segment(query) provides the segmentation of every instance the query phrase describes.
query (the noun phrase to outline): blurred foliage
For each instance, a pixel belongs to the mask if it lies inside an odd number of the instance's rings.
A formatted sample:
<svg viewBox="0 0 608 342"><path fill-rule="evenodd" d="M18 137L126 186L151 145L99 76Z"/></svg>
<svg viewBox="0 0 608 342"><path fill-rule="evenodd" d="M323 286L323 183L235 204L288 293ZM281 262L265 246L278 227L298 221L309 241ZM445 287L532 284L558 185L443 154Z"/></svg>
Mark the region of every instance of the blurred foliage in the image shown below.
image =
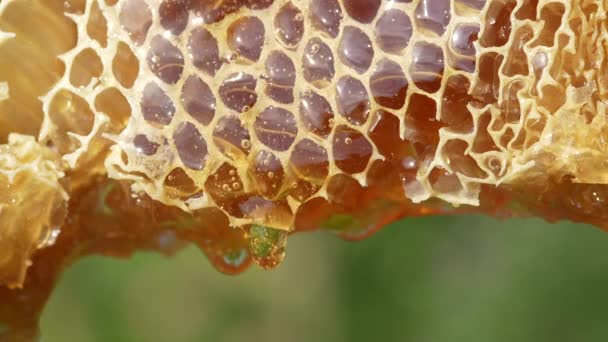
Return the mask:
<svg viewBox="0 0 608 342"><path fill-rule="evenodd" d="M268 341L461 341L466 342L485 341L608 341L608 234L588 226L569 223L550 224L536 219L515 219L501 221L479 216L407 219L394 224L365 241L354 243L341 241L327 233L307 233L289 237L286 261L277 270L269 272L253 268L244 274L232 278L216 272L197 248L191 247L168 259L152 253L139 253L128 261L97 257L86 258L67 271L50 301L42 320L43 341Z"/></svg>

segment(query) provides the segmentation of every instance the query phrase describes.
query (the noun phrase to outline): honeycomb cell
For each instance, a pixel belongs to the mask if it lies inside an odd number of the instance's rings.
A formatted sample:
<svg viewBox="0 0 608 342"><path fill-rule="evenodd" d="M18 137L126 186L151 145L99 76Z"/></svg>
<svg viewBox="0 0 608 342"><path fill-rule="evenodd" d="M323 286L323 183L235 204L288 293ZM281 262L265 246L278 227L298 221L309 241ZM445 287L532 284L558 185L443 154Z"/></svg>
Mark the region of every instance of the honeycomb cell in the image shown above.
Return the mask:
<svg viewBox="0 0 608 342"><path fill-rule="evenodd" d="M456 193L460 191L463 187L461 182L457 175L446 170L441 168L434 168L430 173L428 178L432 188L435 192L445 194Z"/></svg>
<svg viewBox="0 0 608 342"><path fill-rule="evenodd" d="M294 99L293 90L296 79L296 69L291 59L281 51L273 51L268 56L265 62L266 78L267 83L266 88L266 94L272 99L280 103L285 104L293 103Z"/></svg>
<svg viewBox="0 0 608 342"><path fill-rule="evenodd" d="M188 45L188 50L194 66L211 76L215 76L216 72L221 68L223 62L220 57L218 43L216 39L209 31L202 27L198 27L193 29L189 38Z"/></svg>
<svg viewBox="0 0 608 342"><path fill-rule="evenodd" d="M381 4L381 0L343 0L343 5L345 10L350 17L357 21L361 23L369 23L373 21L377 14L379 10Z"/></svg>
<svg viewBox="0 0 608 342"><path fill-rule="evenodd" d="M147 135L139 134L134 137L133 142L134 145L138 152L148 156L155 155L160 145L148 139Z"/></svg>
<svg viewBox="0 0 608 342"><path fill-rule="evenodd" d="M110 118L111 124L108 128L108 131L115 134L119 134L126 126L131 115L132 111L131 107L126 97L116 88L112 87L104 90L96 96L94 104L97 111L105 114Z"/></svg>
<svg viewBox="0 0 608 342"><path fill-rule="evenodd" d="M168 84L175 84L181 77L184 66L184 59L181 51L165 38L159 35L153 37L150 44L150 48L148 52L147 59L148 65L151 71L161 80Z"/></svg>
<svg viewBox="0 0 608 342"><path fill-rule="evenodd" d="M287 48L294 48L301 42L304 32L304 17L301 10L290 2L289 2L280 8L274 19L274 28L275 34L280 42Z"/></svg>
<svg viewBox="0 0 608 342"><path fill-rule="evenodd" d="M368 136L377 148L379 153L383 155L388 161L394 160L398 161L410 152L411 149L408 142L401 139L399 130L400 126L399 118L390 112L383 110L378 110L373 114Z"/></svg>
<svg viewBox="0 0 608 342"><path fill-rule="evenodd" d="M68 90L60 90L53 98L50 105L49 115L53 125L63 133L70 132L84 136L90 133L93 127L94 117L88 102L80 96Z"/></svg>
<svg viewBox="0 0 608 342"><path fill-rule="evenodd" d="M445 123L449 127L451 131L466 133L469 133L474 129L473 118L467 106L474 100L469 95L470 81L465 77L461 75L453 75L448 78L442 98L441 115L441 121Z"/></svg>
<svg viewBox="0 0 608 342"><path fill-rule="evenodd" d="M197 187L193 180L190 178L183 168L177 167L170 172L165 178L164 183L164 189L171 197L186 198L197 192Z"/></svg>
<svg viewBox="0 0 608 342"><path fill-rule="evenodd" d="M257 94L256 90L257 80L252 75L241 72L230 74L222 83L219 89L219 94L224 104L229 108L240 113L246 112L254 106L257 101Z"/></svg>
<svg viewBox="0 0 608 342"><path fill-rule="evenodd" d="M256 188L258 193L268 199L273 199L278 195L283 185L285 174L281 161L272 152L261 150L257 154L248 171L251 178L254 180L253 183Z"/></svg>
<svg viewBox="0 0 608 342"><path fill-rule="evenodd" d="M413 94L409 99L404 121L405 130L404 137L417 145L417 151L425 155L429 153L434 153L436 147L439 141L439 130L443 125L436 119L437 105L433 99L425 95L419 94Z"/></svg>
<svg viewBox="0 0 608 342"><path fill-rule="evenodd" d="M228 157L234 160L246 158L250 151L251 143L250 135L248 131L241 122L237 116L225 116L220 119L215 126L213 132L213 140L215 144L222 153Z"/></svg>
<svg viewBox="0 0 608 342"><path fill-rule="evenodd" d="M304 77L309 83L318 88L323 88L329 84L335 74L334 61L334 57L330 47L318 38L310 39L305 47L302 64Z"/></svg>
<svg viewBox="0 0 608 342"><path fill-rule="evenodd" d="M309 3L311 22L314 27L332 38L336 38L340 31L340 27L343 17L342 10L337 0L311 0Z"/></svg>
<svg viewBox="0 0 608 342"><path fill-rule="evenodd" d="M376 42L381 49L386 52L389 53L397 54L407 47L412 36L413 29L411 20L406 13L398 9L389 9L384 11L376 24L374 32Z"/></svg>
<svg viewBox="0 0 608 342"><path fill-rule="evenodd" d="M418 26L431 31L440 36L444 33L451 19L451 0L421 0L415 10L415 20Z"/></svg>
<svg viewBox="0 0 608 342"><path fill-rule="evenodd" d="M205 187L206 191L220 207L233 217L243 217L244 215L240 205L250 197L245 194L243 190L243 183L236 168L232 165L228 163L223 163L216 171L209 176L205 182Z"/></svg>
<svg viewBox="0 0 608 342"><path fill-rule="evenodd" d="M309 139L303 139L296 144L290 156L289 163L291 170L301 179L320 184L329 175L329 162L328 155L325 149Z"/></svg>
<svg viewBox="0 0 608 342"><path fill-rule="evenodd" d="M70 75L70 83L76 87L86 87L93 81L99 78L103 71L103 65L101 60L95 51L91 48L87 48L82 51L74 58Z"/></svg>
<svg viewBox="0 0 608 342"><path fill-rule="evenodd" d="M410 75L415 85L422 90L430 93L434 93L440 89L444 70L444 61L443 50L439 47L433 44L423 43L417 43L414 47L412 53L412 64L410 68Z"/></svg>
<svg viewBox="0 0 608 342"><path fill-rule="evenodd" d="M475 160L467 153L468 145L465 141L453 139L446 142L443 148L444 155L446 156L446 162L453 172L465 175L472 178L483 179L487 177L487 175L479 166Z"/></svg>
<svg viewBox="0 0 608 342"><path fill-rule="evenodd" d="M205 165L205 161L208 155L207 144L194 124L187 122L182 122L177 127L173 135L173 141L181 161L187 167L194 170L202 170Z"/></svg>
<svg viewBox="0 0 608 342"><path fill-rule="evenodd" d="M393 109L399 109L404 106L406 98L408 86L408 82L406 76L402 70L398 63L392 61L385 58L377 63L370 79L370 90L376 102L381 105Z"/></svg>
<svg viewBox="0 0 608 342"><path fill-rule="evenodd" d="M366 72L369 68L372 62L374 56L374 52L370 38L361 29L351 26L345 26L338 50L339 56L342 62L360 74Z"/></svg>
<svg viewBox="0 0 608 342"><path fill-rule="evenodd" d="M517 4L517 0L507 0L503 1L491 1L487 10L486 15L489 19L486 23L485 29L480 38L480 45L484 47L492 47L505 45L509 39L511 31L511 26L512 24L510 18L513 11Z"/></svg>
<svg viewBox="0 0 608 342"><path fill-rule="evenodd" d="M369 115L371 103L366 89L362 82L355 78L350 76L343 76L336 84L336 94L337 110L339 114L343 116L351 123L357 125L361 125L365 123Z"/></svg>
<svg viewBox="0 0 608 342"><path fill-rule="evenodd" d="M228 27L227 34L227 40L229 47L238 55L236 56L244 58L252 62L257 62L261 55L263 49L265 38L265 28L263 23L259 18L251 16L245 16L236 20Z"/></svg>
<svg viewBox="0 0 608 342"><path fill-rule="evenodd" d="M293 143L297 134L297 127L295 118L293 114L287 110L279 107L272 106L263 110L257 117L254 124L254 130L259 140L265 145L275 151L286 151Z"/></svg>
<svg viewBox="0 0 608 342"><path fill-rule="evenodd" d="M475 73L475 65L476 49L473 43L478 40L478 36L480 28L477 24L460 24L455 27L450 39L450 51L452 55L450 63L453 68L457 70L462 70L471 73Z"/></svg>
<svg viewBox="0 0 608 342"><path fill-rule="evenodd" d="M158 12L161 26L175 35L179 35L186 27L188 23L189 12L189 4L190 0L165 0L160 4Z"/></svg>
<svg viewBox="0 0 608 342"><path fill-rule="evenodd" d="M90 37L95 40L103 47L107 47L108 38L107 37L107 21L100 9L97 1L92 3L90 13L89 20L87 24L87 32Z"/></svg>
<svg viewBox="0 0 608 342"><path fill-rule="evenodd" d="M125 0L120 13L119 18L120 23L125 31L129 34L131 40L138 45L142 45L146 39L149 30L152 24L152 13L148 4L143 0Z"/></svg>
<svg viewBox="0 0 608 342"><path fill-rule="evenodd" d="M146 85L144 89L140 105L141 105L141 109L144 119L148 122L165 126L170 124L176 111L174 103L166 94L164 90L159 87L156 83L152 82Z"/></svg>
<svg viewBox="0 0 608 342"><path fill-rule="evenodd" d="M322 138L326 138L330 133L333 127L334 114L330 104L324 97L313 91L305 91L300 97L300 104L299 109L300 117L306 129Z"/></svg>
<svg viewBox="0 0 608 342"><path fill-rule="evenodd" d="M117 46L117 50L112 62L112 68L113 74L117 81L125 88L131 88L134 84L139 73L139 61L129 46L123 42L119 42Z"/></svg>
<svg viewBox="0 0 608 342"><path fill-rule="evenodd" d="M183 106L187 113L191 115L196 120L204 125L208 125L213 120L216 109L216 100L210 88L203 80L193 74L184 83L181 94L181 101Z"/></svg>
<svg viewBox="0 0 608 342"><path fill-rule="evenodd" d="M333 140L333 155L336 166L343 171L350 174L354 174L362 172L365 170L373 152L373 148L371 144L363 134L356 130L344 125L339 125L335 130Z"/></svg>

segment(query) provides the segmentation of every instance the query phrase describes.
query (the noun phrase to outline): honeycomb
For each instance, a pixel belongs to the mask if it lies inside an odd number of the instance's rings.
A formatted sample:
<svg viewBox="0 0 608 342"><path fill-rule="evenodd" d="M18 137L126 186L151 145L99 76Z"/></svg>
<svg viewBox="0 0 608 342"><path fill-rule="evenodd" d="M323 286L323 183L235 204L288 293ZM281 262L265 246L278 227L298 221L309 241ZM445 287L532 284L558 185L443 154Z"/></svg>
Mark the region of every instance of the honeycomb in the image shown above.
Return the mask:
<svg viewBox="0 0 608 342"><path fill-rule="evenodd" d="M0 144L0 190L0 222L9 227L0 232L0 282L11 288L0 299L28 290L42 304L61 266L81 255L98 253L124 257L140 247L170 253L184 242L197 243L217 268L226 273L237 273L253 261L266 268L275 267L283 259L288 232L327 229L346 239L361 239L399 217L478 211L496 216L535 215L551 220L572 219L606 228L608 188L606 129L607 71L607 0L111 0L0 0ZM24 275L33 259L31 282Z"/></svg>

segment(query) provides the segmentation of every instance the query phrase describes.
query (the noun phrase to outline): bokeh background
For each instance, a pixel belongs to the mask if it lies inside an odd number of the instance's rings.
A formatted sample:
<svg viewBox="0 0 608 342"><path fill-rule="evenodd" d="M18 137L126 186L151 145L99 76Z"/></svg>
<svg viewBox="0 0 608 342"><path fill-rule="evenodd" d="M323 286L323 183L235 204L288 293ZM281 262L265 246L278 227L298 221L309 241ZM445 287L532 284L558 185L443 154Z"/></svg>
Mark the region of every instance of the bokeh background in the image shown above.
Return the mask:
<svg viewBox="0 0 608 342"><path fill-rule="evenodd" d="M513 219L502 221L480 216L408 218L389 226L367 240L355 243L342 241L328 233L299 234L290 238L285 262L276 271L268 272L254 268L238 277L226 276L215 271L198 249L191 247L168 259L153 253L139 253L128 261L97 257L83 259L66 272L45 311L41 325L44 341L115 341L405 341L428 342L479 341L608 341L608 234L592 227L568 222L551 224L535 219Z"/></svg>

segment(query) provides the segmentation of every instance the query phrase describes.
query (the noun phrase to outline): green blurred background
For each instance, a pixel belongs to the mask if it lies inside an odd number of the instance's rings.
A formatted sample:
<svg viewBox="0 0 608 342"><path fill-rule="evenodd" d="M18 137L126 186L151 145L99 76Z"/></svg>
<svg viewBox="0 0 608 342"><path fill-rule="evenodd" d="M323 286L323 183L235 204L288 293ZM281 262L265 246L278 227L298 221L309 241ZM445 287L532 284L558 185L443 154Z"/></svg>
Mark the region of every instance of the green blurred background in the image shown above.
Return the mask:
<svg viewBox="0 0 608 342"><path fill-rule="evenodd" d="M266 272L255 268L237 277L226 276L214 270L199 250L192 246L170 259L152 253L139 253L128 261L97 257L86 258L67 271L50 300L42 319L43 341L282 341L468 341L608 341L608 234L589 226L570 223L551 224L535 219L515 219L500 221L480 216L409 218L391 225L365 241L354 243L342 241L327 233L298 234L289 239L286 261L276 271Z"/></svg>

